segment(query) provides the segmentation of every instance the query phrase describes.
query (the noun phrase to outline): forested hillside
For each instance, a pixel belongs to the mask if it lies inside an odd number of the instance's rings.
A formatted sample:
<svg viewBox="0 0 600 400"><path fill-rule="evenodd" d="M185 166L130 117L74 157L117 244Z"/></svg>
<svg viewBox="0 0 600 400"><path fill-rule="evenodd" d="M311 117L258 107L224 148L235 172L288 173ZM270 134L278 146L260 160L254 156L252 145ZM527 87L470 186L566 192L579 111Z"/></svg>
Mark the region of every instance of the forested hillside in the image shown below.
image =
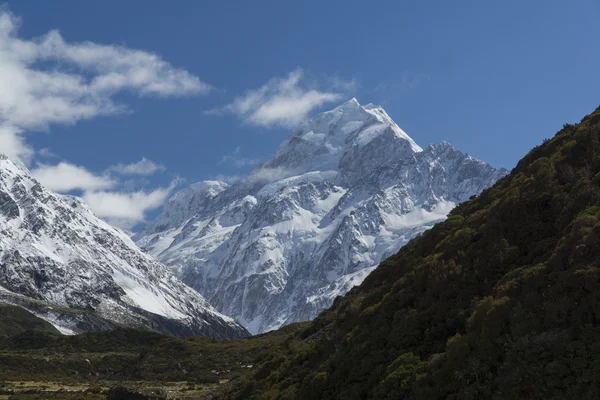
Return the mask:
<svg viewBox="0 0 600 400"><path fill-rule="evenodd" d="M509 175L477 197L456 207L447 220L415 239L382 264L358 287L342 298L338 298L331 309L322 313L308 328L291 340L262 357L257 366L224 396L241 399L253 398L270 399L430 399L599 398L600 377L600 112L599 108L576 125L566 125L551 139L530 151Z"/></svg>

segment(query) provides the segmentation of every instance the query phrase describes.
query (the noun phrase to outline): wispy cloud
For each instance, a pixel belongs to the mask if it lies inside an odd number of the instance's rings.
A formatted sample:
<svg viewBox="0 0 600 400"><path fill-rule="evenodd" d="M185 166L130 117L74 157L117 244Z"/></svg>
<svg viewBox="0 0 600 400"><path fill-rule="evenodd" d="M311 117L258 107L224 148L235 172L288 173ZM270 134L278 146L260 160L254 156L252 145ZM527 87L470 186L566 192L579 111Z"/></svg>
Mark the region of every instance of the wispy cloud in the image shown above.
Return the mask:
<svg viewBox="0 0 600 400"><path fill-rule="evenodd" d="M293 175L293 171L288 170L282 167L270 168L263 167L253 171L249 178L253 180L264 181L273 181L283 179L289 177Z"/></svg>
<svg viewBox="0 0 600 400"><path fill-rule="evenodd" d="M234 174L232 175L223 174L219 174L215 176L212 179L219 181L225 182L229 184L231 184L243 178L241 175Z"/></svg>
<svg viewBox="0 0 600 400"><path fill-rule="evenodd" d="M203 94L210 90L210 86L185 70L174 67L155 54L120 46L98 44L90 42L68 43L56 29L38 38L24 39L18 37L19 19L3 7L0 11L0 109L0 152L28 163L35 152L25 141L22 135L23 131L45 129L52 124L73 124L80 120L106 115L121 113L128 109L125 105L113 101L116 94L125 92L163 97Z"/></svg>
<svg viewBox="0 0 600 400"><path fill-rule="evenodd" d="M257 165L261 161L256 158L250 158L242 156L241 148L238 146L231 152L223 156L219 162L221 164L227 163L232 164L237 167L244 167Z"/></svg>
<svg viewBox="0 0 600 400"><path fill-rule="evenodd" d="M110 167L107 170L108 173L112 173L124 175L142 175L146 176L151 175L157 172L164 171L166 168L162 165L155 162L144 157L139 161L134 163L126 164L121 163Z"/></svg>
<svg viewBox="0 0 600 400"><path fill-rule="evenodd" d="M165 97L207 93L211 87L185 70L174 67L155 54L120 46L96 44L91 42L68 43L56 29L36 39L22 39L18 37L19 19L4 8L0 13L0 80L3 89L0 93L0 116L4 122L25 129L43 129L52 123L72 124L80 120L124 111L127 106L115 102L113 98L117 93L125 92Z"/></svg>
<svg viewBox="0 0 600 400"><path fill-rule="evenodd" d="M236 97L233 102L221 108L210 110L208 114L218 115L233 114L250 124L268 127L276 126L289 127L294 127L307 117L310 112L326 103L337 101L344 97L339 91L324 91L303 83L304 71L299 68L289 73L286 78L273 78L258 89L248 91L243 95Z"/></svg>
<svg viewBox="0 0 600 400"><path fill-rule="evenodd" d="M159 206L173 189L175 182L166 188L151 190L130 190L119 175L147 176L165 169L163 166L146 159L133 163L113 166L101 173L94 173L83 167L63 160L53 165L33 161L37 157L57 157L44 148L37 152L25 139L24 132L46 130L53 124L72 124L95 117L118 114L129 111L127 105L117 101L117 96L126 93L142 96L153 96L163 98L206 94L213 88L188 71L175 67L156 54L122 46L101 44L90 42L67 42L57 30L50 31L43 36L31 39L19 37L18 31L21 21L5 7L0 7L0 115L0 153L29 165L35 165L32 174L48 188L60 192L80 191L97 215L126 224L134 224L143 220L146 211Z"/></svg>
<svg viewBox="0 0 600 400"><path fill-rule="evenodd" d="M58 156L48 148L41 148L41 149L37 151L37 155L43 158L58 158Z"/></svg>
<svg viewBox="0 0 600 400"><path fill-rule="evenodd" d="M21 135L23 131L20 129L8 123L0 124L0 153L2 153L11 159L15 160L19 160L26 164L30 162L34 154L33 148L26 143L25 138Z"/></svg>
<svg viewBox="0 0 600 400"><path fill-rule="evenodd" d="M422 73L417 74L409 75L411 74L405 74L402 76L401 83L404 87L407 87L411 89L415 89L431 79L430 75Z"/></svg>
<svg viewBox="0 0 600 400"><path fill-rule="evenodd" d="M404 89L415 89L419 87L431 79L431 75L424 73L411 73L407 71L403 71L400 75L399 79L389 82L381 82L374 87L373 91L375 92L396 91Z"/></svg>
<svg viewBox="0 0 600 400"><path fill-rule="evenodd" d="M346 94L352 94L356 93L358 86L358 81L354 78L347 80L343 79L339 74L337 74L327 80L329 80L331 89L337 91L341 91Z"/></svg>

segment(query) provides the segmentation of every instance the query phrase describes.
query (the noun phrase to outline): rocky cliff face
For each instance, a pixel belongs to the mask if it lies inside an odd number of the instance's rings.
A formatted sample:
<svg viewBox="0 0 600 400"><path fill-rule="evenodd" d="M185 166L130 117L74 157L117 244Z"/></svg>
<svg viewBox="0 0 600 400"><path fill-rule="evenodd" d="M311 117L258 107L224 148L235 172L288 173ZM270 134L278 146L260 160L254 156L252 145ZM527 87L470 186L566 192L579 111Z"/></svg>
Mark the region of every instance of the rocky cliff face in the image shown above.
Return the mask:
<svg viewBox="0 0 600 400"><path fill-rule="evenodd" d="M25 167L0 155L0 301L20 305L51 322L65 333L75 333L87 330L107 329L120 325L139 327L179 335L197 334L223 338L243 337L247 332L232 319L219 313L207 303L203 297L174 277L166 267L139 249L125 234L96 218L87 206L80 198L55 194L47 190L31 176Z"/></svg>
<svg viewBox="0 0 600 400"><path fill-rule="evenodd" d="M362 106L353 99L331 111L320 114L298 127L269 159L244 179L230 186L217 182L203 182L193 185L174 195L158 218L134 237L138 244L173 269L182 280L200 292L220 311L237 319L252 333L264 332L292 322L312 319L338 296L360 283L380 261L395 252L409 240L445 218L454 205L478 193L507 173L461 152L447 143L420 148L380 107L372 105Z"/></svg>

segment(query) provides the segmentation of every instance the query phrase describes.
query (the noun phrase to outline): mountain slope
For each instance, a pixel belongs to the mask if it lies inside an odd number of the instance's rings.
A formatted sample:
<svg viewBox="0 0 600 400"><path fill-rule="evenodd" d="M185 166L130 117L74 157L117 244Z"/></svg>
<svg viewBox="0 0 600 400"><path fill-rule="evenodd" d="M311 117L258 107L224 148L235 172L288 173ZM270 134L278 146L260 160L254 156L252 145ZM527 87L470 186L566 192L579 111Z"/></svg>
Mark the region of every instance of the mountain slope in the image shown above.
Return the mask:
<svg viewBox="0 0 600 400"><path fill-rule="evenodd" d="M576 125L566 125L554 138L535 148L521 160L511 173L479 196L456 207L447 219L411 242L385 261L356 288L313 321L310 327L283 346L264 356L250 377L241 381L228 395L232 398L341 399L512 399L519 398L544 399L599 398L600 388L597 360L600 356L600 113L599 108Z"/></svg>
<svg viewBox="0 0 600 400"><path fill-rule="evenodd" d="M36 316L21 307L0 303L0 336L12 336L24 331L33 329L55 333L60 333L51 324Z"/></svg>
<svg viewBox="0 0 600 400"><path fill-rule="evenodd" d="M459 151L447 143L421 148L379 107L373 105L361 106L355 98L330 111L320 114L302 124L285 140L268 161L259 166L246 178L230 186L217 182L200 182L176 194L155 221L134 237L137 243L174 270L183 281L199 291L220 311L235 318L253 333L264 332L292 322L310 320L332 304L334 298L360 283L380 261L395 252L410 239L442 220L453 206L480 192L506 173Z"/></svg>
<svg viewBox="0 0 600 400"><path fill-rule="evenodd" d="M76 197L56 195L42 187L25 168L12 162L4 156L0 156L0 301L20 305L55 324L64 332L79 332L86 329L80 318L72 318L72 311L93 312L96 329L110 328L111 324L141 327L179 335L196 334L228 338L244 336L247 332L233 320L218 313L197 293L172 276L167 268L145 254L124 234L95 217L84 202ZM63 313L61 307L67 308Z"/></svg>

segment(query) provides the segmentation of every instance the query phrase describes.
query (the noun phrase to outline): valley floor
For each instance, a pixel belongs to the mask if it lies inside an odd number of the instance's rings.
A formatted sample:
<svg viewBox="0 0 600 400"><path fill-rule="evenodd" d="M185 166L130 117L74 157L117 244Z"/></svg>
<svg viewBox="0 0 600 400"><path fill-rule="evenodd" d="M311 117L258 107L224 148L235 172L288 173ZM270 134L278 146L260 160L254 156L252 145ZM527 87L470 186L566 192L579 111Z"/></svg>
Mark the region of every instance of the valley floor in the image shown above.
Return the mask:
<svg viewBox="0 0 600 400"><path fill-rule="evenodd" d="M0 384L0 400L30 400L53 399L82 399L91 400L111 398L111 393L115 393L115 381L104 381L73 383L69 383L46 381L8 381ZM184 400L203 399L222 384L227 382L225 379L218 383L208 384L199 384L191 382L161 382L133 381L119 382L119 388L127 388L130 397L137 393L151 398L162 399L180 399Z"/></svg>
<svg viewBox="0 0 600 400"><path fill-rule="evenodd" d="M173 338L150 332L126 329L67 336L48 331L28 330L9 336L0 336L0 400L67 399L193 399L210 398L211 393L231 380L245 375L251 371L265 353L284 344L296 333L305 328L307 324L294 324L275 332L237 340L219 340L201 337ZM115 396L118 390L125 391L125 397ZM144 396L135 397L136 392Z"/></svg>

